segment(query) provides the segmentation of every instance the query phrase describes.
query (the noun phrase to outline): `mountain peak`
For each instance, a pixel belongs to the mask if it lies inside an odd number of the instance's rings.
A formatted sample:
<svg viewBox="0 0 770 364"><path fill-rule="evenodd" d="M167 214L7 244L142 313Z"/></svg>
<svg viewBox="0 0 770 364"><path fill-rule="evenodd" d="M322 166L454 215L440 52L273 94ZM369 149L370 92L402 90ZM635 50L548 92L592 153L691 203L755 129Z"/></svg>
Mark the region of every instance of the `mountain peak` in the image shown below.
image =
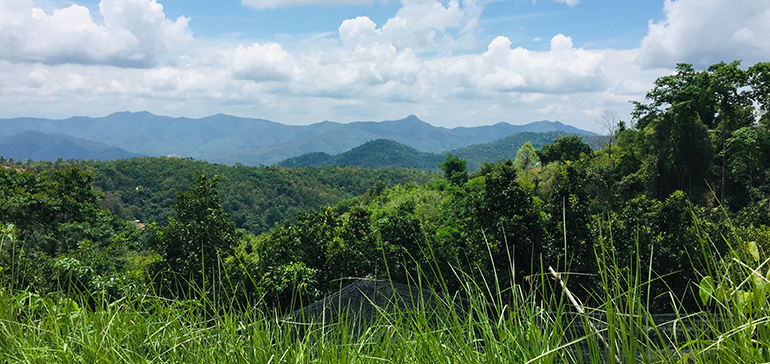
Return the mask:
<svg viewBox="0 0 770 364"><path fill-rule="evenodd" d="M122 111L120 112L116 112L112 114L110 114L110 116L114 115L129 116L157 116L148 111L140 111L136 112L128 111Z"/></svg>
<svg viewBox="0 0 770 364"><path fill-rule="evenodd" d="M128 111L123 111L119 112L116 112L102 118L88 118L94 120L108 120L124 122L130 122L142 120L161 119L167 119L170 117L155 115L148 111L140 111L136 112Z"/></svg>
<svg viewBox="0 0 770 364"><path fill-rule="evenodd" d="M390 120L390 122L400 123L415 124L425 124L430 125L430 124L418 118L416 115L411 114L402 119L394 120Z"/></svg>

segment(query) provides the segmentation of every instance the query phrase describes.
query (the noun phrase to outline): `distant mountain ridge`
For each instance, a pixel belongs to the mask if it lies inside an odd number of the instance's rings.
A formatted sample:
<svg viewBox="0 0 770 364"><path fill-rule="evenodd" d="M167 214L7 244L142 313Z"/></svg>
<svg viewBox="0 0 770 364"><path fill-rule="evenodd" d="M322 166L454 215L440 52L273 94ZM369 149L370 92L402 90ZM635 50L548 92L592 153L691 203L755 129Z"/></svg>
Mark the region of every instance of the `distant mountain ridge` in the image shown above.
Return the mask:
<svg viewBox="0 0 770 364"><path fill-rule="evenodd" d="M119 112L101 118L77 117L59 120L28 118L0 119L0 137L31 131L49 134L64 134L68 136L108 144L135 154L152 156L173 155L229 164L241 163L247 165L272 164L308 153L322 152L331 155L342 153L372 140L389 139L416 149L421 152L441 152L480 143L488 143L518 132L532 131L537 132L562 130L583 135L593 134L559 122L541 121L523 125L514 125L503 122L488 126L447 128L433 126L412 115L403 119L377 122L363 121L344 124L328 121L302 126L286 125L262 119L244 118L220 114L197 119L160 116L145 112Z"/></svg>
<svg viewBox="0 0 770 364"><path fill-rule="evenodd" d="M445 156L436 153L422 152L416 149L389 139L378 139L363 144L348 151L335 155L331 155L322 152L310 153L297 157L287 159L277 164L284 167L340 165L369 167L370 168L414 168L426 170L438 170L437 165L443 161Z"/></svg>
<svg viewBox="0 0 770 364"><path fill-rule="evenodd" d="M504 160L509 159L513 160L521 146L528 142L538 149L560 137L575 134L564 131L551 131L547 132L522 132L513 134L493 142L476 144L441 153L422 152L416 149L392 140L382 139L370 141L343 153L332 155L322 152L309 153L282 161L277 164L284 167L342 165L375 168L389 167L394 168L414 168L432 171L440 170L438 165L444 161L448 153L455 155L466 160L469 172L478 170L483 162L495 162L500 159ZM602 145L604 136L582 135L583 140L595 149Z"/></svg>
<svg viewBox="0 0 770 364"><path fill-rule="evenodd" d="M142 155L129 152L125 150L111 145L73 137L61 133L49 134L33 131L25 131L11 136L0 137L0 155L7 159L11 158L24 161L29 159L55 161L59 158L67 159L98 160L110 160L137 157Z"/></svg>

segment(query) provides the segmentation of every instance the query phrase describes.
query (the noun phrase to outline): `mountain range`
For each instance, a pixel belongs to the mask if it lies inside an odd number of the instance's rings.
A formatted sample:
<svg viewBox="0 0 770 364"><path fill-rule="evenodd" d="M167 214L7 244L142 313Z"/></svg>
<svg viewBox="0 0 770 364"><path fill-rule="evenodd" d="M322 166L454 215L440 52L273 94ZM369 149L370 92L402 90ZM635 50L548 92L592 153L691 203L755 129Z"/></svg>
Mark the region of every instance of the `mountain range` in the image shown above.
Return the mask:
<svg viewBox="0 0 770 364"><path fill-rule="evenodd" d="M526 142L530 142L536 149L551 143L557 138L573 134L565 131L551 131L549 132L522 132L513 134L493 142L475 144L441 153L422 152L409 146L387 139L382 139L370 141L343 153L332 155L322 152L307 153L298 157L290 158L278 163L282 167L339 165L358 166L374 168L393 167L414 168L434 171L439 170L438 165L443 162L448 154L456 155L465 160L469 171L478 170L483 162L494 162L498 160L515 159L517 152ZM593 149L597 149L604 141L604 137L593 135L581 135L583 141L591 145Z"/></svg>
<svg viewBox="0 0 770 364"><path fill-rule="evenodd" d="M49 134L29 130L10 136L0 136L0 156L23 161L30 160L45 160L54 161L59 158L68 159L80 159L84 160L95 159L107 160L129 158L140 156L139 154L132 153L112 145L69 136L61 133Z"/></svg>
<svg viewBox="0 0 770 364"><path fill-rule="evenodd" d="M403 119L377 122L363 121L344 124L328 121L302 126L286 125L262 119L244 118L220 114L197 119L160 116L145 112L117 112L101 118L75 117L59 120L32 118L0 119L0 141L11 147L0 150L3 156L17 158L7 152L27 151L31 159L80 158L71 153L71 148L42 148L55 139L71 146L89 146L93 152L88 159L112 159L130 155L190 157L216 163L255 165L268 165L309 153L341 154L372 140L388 139L426 153L436 153L454 150L474 144L488 143L516 133L562 131L572 134L589 135L593 133L554 121L539 121L524 125L514 125L503 122L488 126L447 128L433 126L412 115ZM38 152L30 153L39 148Z"/></svg>

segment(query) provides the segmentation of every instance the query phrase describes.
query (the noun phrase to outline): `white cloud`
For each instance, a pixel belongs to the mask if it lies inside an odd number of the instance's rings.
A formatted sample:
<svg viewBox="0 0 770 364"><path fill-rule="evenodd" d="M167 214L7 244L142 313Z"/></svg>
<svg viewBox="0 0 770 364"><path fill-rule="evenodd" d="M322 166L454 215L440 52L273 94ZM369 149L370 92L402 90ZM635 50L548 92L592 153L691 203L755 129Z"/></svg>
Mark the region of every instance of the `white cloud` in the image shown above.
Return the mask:
<svg viewBox="0 0 770 364"><path fill-rule="evenodd" d="M477 85L481 87L499 91L518 91L556 93L595 91L606 88L607 82L603 71L604 55L600 52L592 52L573 47L571 38L560 34L552 37L550 50L546 52L535 52L519 47L512 49L510 40L500 35L490 43L486 52L470 59L463 57L446 60L448 64L445 73L457 75L464 73L461 77L467 85Z"/></svg>
<svg viewBox="0 0 770 364"><path fill-rule="evenodd" d="M56 51L44 51L25 44L26 53L0 54L0 117L23 115L39 116L104 115L118 110L149 111L164 115L198 117L222 112L300 124L327 119L340 121L395 119L413 113L432 123L447 126L486 124L499 121L526 122L548 118L593 128L594 117L583 110L614 109L624 116L630 109L629 99L641 100L655 78L667 72L643 69L635 61L640 51L591 50L575 46L570 37L560 34L551 38L549 50L535 51L514 45L507 37L495 37L482 52L473 51L473 38L483 3L469 1L403 0L401 11L380 26L366 16L347 20L339 26L339 40L329 36L307 39L299 43L268 41L234 43L211 39L192 39L184 21L167 21L159 5L149 0L102 0L103 25L97 23L85 8L75 6L40 14L42 24L23 18L17 23L0 22L0 29L28 29L27 41L35 34L62 33L61 42L70 42L74 46ZM126 48L147 56L138 65L149 66L156 58L163 63L149 68L124 68L132 58L122 54ZM27 1L0 2L0 14L10 13L10 5L21 5L22 12L33 8ZM177 58L171 59L176 36L190 43ZM753 37L757 29L749 27L735 36L741 39ZM69 49L82 59L77 62L64 51ZM82 37L96 46L85 48ZM32 61L30 53L46 61ZM0 41L11 39L2 31ZM54 41L41 37L44 46Z"/></svg>
<svg viewBox="0 0 770 364"><path fill-rule="evenodd" d="M741 59L748 64L770 59L770 2L763 0L746 0L737 2L732 0L666 0L664 5L665 19L658 22L650 21L648 34L642 41L641 52L637 60L643 67L673 67L676 63L687 62L703 67L722 61L728 62Z"/></svg>
<svg viewBox="0 0 770 364"><path fill-rule="evenodd" d="M355 4L370 4L373 0L242 0L242 4L253 8L262 9L268 9L288 6L305 5L332 5Z"/></svg>
<svg viewBox="0 0 770 364"><path fill-rule="evenodd" d="M375 43L389 43L398 49L411 48L416 51L449 51L472 46L473 38L473 33L478 23L478 19L483 9L483 5L474 0L466 0L461 3L456 0L450 0L445 7L440 1L432 0L402 0L402 8L380 28L369 18L364 16L346 20L339 27L340 40L347 46L353 48L358 45L363 45Z"/></svg>
<svg viewBox="0 0 770 364"><path fill-rule="evenodd" d="M154 0L102 0L99 5L104 24L97 24L86 7L77 5L55 10L49 14L34 6L31 0L5 0L0 3L0 51L0 58L16 62L37 62L47 64L75 63L80 64L104 64L133 67L148 67L154 65L158 56L188 43L193 39L187 28L189 18L181 17L174 21L166 19L161 5Z"/></svg>
<svg viewBox="0 0 770 364"><path fill-rule="evenodd" d="M236 79L258 81L286 81L291 79L294 70L292 57L277 43L267 43L263 45L256 43L246 48L240 46L233 52L232 59L232 64L233 74Z"/></svg>
<svg viewBox="0 0 770 364"><path fill-rule="evenodd" d="M536 110L540 113L543 114L561 114L565 113L565 105L561 103L551 103L542 108Z"/></svg>
<svg viewBox="0 0 770 364"><path fill-rule="evenodd" d="M33 71L29 73L30 86L34 87L38 87L42 86L51 75L51 72L43 68L37 67Z"/></svg>
<svg viewBox="0 0 770 364"><path fill-rule="evenodd" d="M555 2L560 3L566 4L571 7L572 7L578 4L579 2L579 0L554 0Z"/></svg>

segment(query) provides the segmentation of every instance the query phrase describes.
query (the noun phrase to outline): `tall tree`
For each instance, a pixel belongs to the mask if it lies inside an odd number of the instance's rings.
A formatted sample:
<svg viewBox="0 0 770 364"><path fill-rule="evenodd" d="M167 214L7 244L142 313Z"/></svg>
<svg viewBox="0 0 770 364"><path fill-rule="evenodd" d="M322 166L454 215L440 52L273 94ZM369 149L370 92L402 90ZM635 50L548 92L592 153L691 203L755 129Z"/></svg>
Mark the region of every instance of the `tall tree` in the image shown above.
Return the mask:
<svg viewBox="0 0 770 364"><path fill-rule="evenodd" d="M770 62L764 62L762 63L758 63L751 67L748 72L748 83L751 87L751 96L753 100L759 104L760 110L760 124L765 130L765 132L770 132Z"/></svg>
<svg viewBox="0 0 770 364"><path fill-rule="evenodd" d="M156 229L154 235L150 240L150 245L163 259L166 268L173 273L181 274L185 279L202 279L219 267L219 258L232 254L233 250L239 239L240 235L230 217L222 208L219 195L216 189L219 179L218 177L209 178L199 172L197 177L188 190L177 194L178 203L172 207L176 210L176 218L171 217L167 227Z"/></svg>
<svg viewBox="0 0 770 364"><path fill-rule="evenodd" d="M756 187L767 186L770 164L770 136L755 127L744 127L733 132L726 142L726 149L724 153L727 157L727 167L731 181L735 183L735 192L730 195L731 200L737 200L737 204L732 207L742 207L762 199L767 193Z"/></svg>
<svg viewBox="0 0 770 364"><path fill-rule="evenodd" d="M735 61L729 64L723 62L713 65L708 68L710 83L710 91L714 96L717 109L716 121L719 123L715 127L721 130L721 141L719 149L721 157L721 170L720 197L721 201L725 202L726 185L727 163L725 149L728 135L739 128L746 125L739 125L740 120L739 111L750 105L750 99L747 93L739 90L748 82L748 74L739 68L740 61Z"/></svg>
<svg viewBox="0 0 770 364"><path fill-rule="evenodd" d="M618 128L620 120L617 113L613 110L604 110L601 116L601 120L598 121L602 128L607 134L608 147L608 154L611 161L612 157L612 146L615 140L616 133L616 129Z"/></svg>
<svg viewBox="0 0 770 364"><path fill-rule="evenodd" d="M514 163L515 165L522 170L527 171L531 168L535 166L540 162L535 149L530 142L526 142L518 151Z"/></svg>
<svg viewBox="0 0 770 364"><path fill-rule="evenodd" d="M654 88L646 94L646 99L650 100L649 105L634 101L635 109L632 114L637 129L642 130L651 122L666 112L675 105L687 104L687 107L700 117L702 123L709 129L713 129L715 125L716 104L713 95L709 91L709 74L705 72L696 72L690 64L679 63L672 75L661 77L656 80Z"/></svg>
<svg viewBox="0 0 770 364"><path fill-rule="evenodd" d="M658 78L655 82L655 87L645 96L651 102L647 104L636 102L633 117L639 130L642 130L649 147L645 148L647 174L656 197L664 198L677 189L687 191L691 198L694 190L700 191L700 187L704 187L703 179L711 166L713 153L709 136L708 129L716 125L715 113L716 105L713 94L710 90L710 76L708 72L696 72L690 64L678 64L676 71L673 75Z"/></svg>
<svg viewBox="0 0 770 364"><path fill-rule="evenodd" d="M545 243L546 237L540 203L536 202L531 191L518 182L516 169L511 162L491 164L481 171L484 175L468 182L482 188L476 191L472 190L466 207L468 211L465 228L467 244L466 255L484 271L491 274L494 266L499 272L507 272L499 276L502 287L509 287L511 277L520 281L526 276L532 273L540 256L546 249Z"/></svg>

